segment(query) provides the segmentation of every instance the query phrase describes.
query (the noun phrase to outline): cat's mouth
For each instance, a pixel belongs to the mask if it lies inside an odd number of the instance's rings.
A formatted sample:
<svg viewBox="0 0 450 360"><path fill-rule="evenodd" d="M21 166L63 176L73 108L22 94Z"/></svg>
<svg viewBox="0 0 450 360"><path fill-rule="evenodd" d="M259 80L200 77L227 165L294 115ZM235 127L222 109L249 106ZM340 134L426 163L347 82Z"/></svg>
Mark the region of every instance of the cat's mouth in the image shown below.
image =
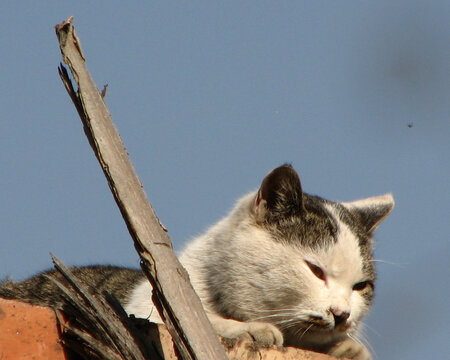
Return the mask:
<svg viewBox="0 0 450 360"><path fill-rule="evenodd" d="M313 331L334 333L335 332L345 333L352 325L351 321L345 321L338 324L334 322L324 318L320 316L316 316L312 315L313 316L309 316L308 321L305 322L306 327Z"/></svg>

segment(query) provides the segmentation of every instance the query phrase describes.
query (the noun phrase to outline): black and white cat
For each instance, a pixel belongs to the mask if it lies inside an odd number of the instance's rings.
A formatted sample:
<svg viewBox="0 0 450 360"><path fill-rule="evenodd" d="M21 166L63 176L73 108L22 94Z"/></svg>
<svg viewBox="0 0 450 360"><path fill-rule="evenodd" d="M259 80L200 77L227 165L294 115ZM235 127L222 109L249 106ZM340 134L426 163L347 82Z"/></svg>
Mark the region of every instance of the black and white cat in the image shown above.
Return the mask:
<svg viewBox="0 0 450 360"><path fill-rule="evenodd" d="M290 165L284 165L275 169L264 178L260 189L241 198L229 215L210 228L205 234L193 240L181 254L180 260L188 272L193 286L201 299L213 326L219 335L228 338L247 336L264 345L289 345L359 360L371 360L371 354L358 338L361 320L368 311L374 294L375 270L372 254L372 233L395 205L391 194L350 202L334 202L303 193L298 175ZM121 301L127 312L157 322L162 322L152 304L152 288L140 271L113 267L93 266L74 269L75 274L92 286L92 291L108 291ZM61 301L53 284L41 274L21 283L5 282L0 288L0 296L58 307Z"/></svg>

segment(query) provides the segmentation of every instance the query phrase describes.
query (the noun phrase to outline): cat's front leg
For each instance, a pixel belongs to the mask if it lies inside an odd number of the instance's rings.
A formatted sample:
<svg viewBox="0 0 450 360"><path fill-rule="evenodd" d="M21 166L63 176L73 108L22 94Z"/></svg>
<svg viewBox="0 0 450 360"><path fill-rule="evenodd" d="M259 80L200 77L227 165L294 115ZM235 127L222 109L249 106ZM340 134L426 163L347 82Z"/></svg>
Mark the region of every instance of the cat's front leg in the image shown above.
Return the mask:
<svg viewBox="0 0 450 360"><path fill-rule="evenodd" d="M264 347L270 347L274 345L281 347L283 344L283 336L280 330L272 324L265 322L243 322L231 319L226 319L216 314L208 313L209 320L217 333L224 338L233 339L244 337L250 338L252 340L259 346Z"/></svg>
<svg viewBox="0 0 450 360"><path fill-rule="evenodd" d="M365 345L350 338L347 338L335 344L328 352L328 354L339 358L346 358L356 360L372 360L372 357Z"/></svg>

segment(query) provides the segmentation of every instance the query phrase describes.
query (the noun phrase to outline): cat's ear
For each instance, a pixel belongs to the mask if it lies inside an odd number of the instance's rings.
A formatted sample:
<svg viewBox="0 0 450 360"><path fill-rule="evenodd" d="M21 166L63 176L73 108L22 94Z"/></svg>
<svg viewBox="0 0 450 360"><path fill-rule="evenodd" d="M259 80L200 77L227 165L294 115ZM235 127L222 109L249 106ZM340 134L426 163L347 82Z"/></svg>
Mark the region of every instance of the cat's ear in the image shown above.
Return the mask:
<svg viewBox="0 0 450 360"><path fill-rule="evenodd" d="M369 233L373 232L376 228L389 214L392 210L394 206L394 199L391 193L380 196L367 198L350 202L346 202L342 203L349 211L356 215L359 220Z"/></svg>
<svg viewBox="0 0 450 360"><path fill-rule="evenodd" d="M286 164L275 169L266 176L263 181L255 199L254 206L254 212L258 220L276 221L281 218L299 214L304 211L303 202L303 195L299 177L295 170L291 166Z"/></svg>

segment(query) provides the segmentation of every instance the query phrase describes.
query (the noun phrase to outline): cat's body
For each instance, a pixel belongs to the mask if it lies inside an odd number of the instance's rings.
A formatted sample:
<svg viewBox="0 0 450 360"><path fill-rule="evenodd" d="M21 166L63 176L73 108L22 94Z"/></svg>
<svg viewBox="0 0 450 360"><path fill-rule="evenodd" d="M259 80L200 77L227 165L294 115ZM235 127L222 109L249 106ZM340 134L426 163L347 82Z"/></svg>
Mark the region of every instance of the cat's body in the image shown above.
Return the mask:
<svg viewBox="0 0 450 360"><path fill-rule="evenodd" d="M369 311L374 291L375 271L372 256L372 232L393 208L393 197L388 195L347 203L336 203L303 193L297 173L287 164L271 172L264 180L259 190L241 198L231 213L189 244L180 257L216 331L224 337L235 338L244 335L264 344L289 345L316 350L338 356L361 360L372 359L368 350L357 339L361 319ZM119 299L128 313L156 321L161 321L151 301L151 286L139 271L109 267L110 272L103 273L99 268L87 267L76 271L95 282L92 289L109 291ZM22 283L9 283L0 288L0 296L18 298L31 302L59 306L58 300L46 301L43 293L33 288L44 286L36 277Z"/></svg>

